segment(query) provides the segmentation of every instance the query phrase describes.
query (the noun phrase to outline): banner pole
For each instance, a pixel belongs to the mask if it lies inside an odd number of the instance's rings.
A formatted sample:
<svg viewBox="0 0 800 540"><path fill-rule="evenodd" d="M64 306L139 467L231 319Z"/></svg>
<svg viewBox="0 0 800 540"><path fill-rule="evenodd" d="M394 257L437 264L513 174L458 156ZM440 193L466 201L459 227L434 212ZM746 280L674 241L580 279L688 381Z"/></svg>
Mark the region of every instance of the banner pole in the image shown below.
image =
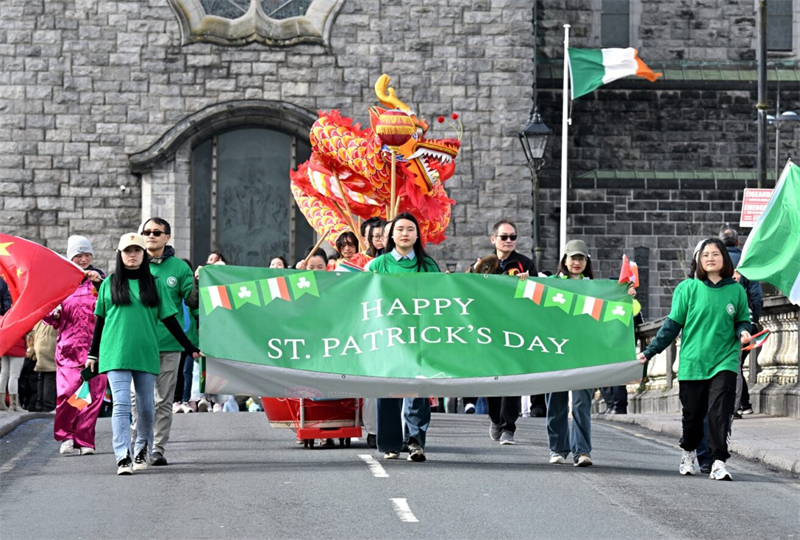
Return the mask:
<svg viewBox="0 0 800 540"><path fill-rule="evenodd" d="M562 125L562 141L561 164L561 198L560 221L560 236L559 253L563 254L567 240L567 171L568 163L567 159L568 145L568 108L569 74L568 49L569 45L569 24L564 24L564 52L563 75L563 82Z"/></svg>

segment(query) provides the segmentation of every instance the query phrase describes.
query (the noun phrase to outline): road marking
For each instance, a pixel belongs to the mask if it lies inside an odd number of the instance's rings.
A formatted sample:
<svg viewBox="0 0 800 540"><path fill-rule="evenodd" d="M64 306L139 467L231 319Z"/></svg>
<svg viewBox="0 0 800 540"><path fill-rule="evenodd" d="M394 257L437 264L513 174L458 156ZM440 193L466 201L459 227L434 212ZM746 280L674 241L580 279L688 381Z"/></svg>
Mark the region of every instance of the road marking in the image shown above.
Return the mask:
<svg viewBox="0 0 800 540"><path fill-rule="evenodd" d="M377 478L388 478L389 476L384 469L381 464L370 455L359 455L359 458L363 460L369 467L371 472Z"/></svg>
<svg viewBox="0 0 800 540"><path fill-rule="evenodd" d="M393 498L389 500L391 500L394 506L395 511L401 521L409 523L416 523L420 521L415 517L408 504L407 499L403 498Z"/></svg>
<svg viewBox="0 0 800 540"><path fill-rule="evenodd" d="M673 444L666 443L656 438L650 437L634 431L614 425L610 425L607 427L611 427L617 430L622 431L631 435L635 437L647 440L656 443L661 446L666 446L668 447L680 449L680 447ZM662 435L667 435L666 433Z"/></svg>

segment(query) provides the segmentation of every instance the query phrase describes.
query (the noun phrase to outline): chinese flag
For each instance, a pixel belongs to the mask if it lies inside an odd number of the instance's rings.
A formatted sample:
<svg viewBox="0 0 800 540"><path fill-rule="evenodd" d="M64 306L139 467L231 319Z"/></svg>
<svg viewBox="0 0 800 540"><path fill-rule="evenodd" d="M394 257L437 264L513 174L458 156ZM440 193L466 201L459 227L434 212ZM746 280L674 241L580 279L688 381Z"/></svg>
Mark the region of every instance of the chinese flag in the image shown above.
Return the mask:
<svg viewBox="0 0 800 540"><path fill-rule="evenodd" d="M0 276L8 285L13 302L12 306L4 316L0 316L0 357L4 354L35 326L34 325L56 307L79 286L84 277L84 272L76 265L47 248L33 242L9 235L0 234Z"/></svg>

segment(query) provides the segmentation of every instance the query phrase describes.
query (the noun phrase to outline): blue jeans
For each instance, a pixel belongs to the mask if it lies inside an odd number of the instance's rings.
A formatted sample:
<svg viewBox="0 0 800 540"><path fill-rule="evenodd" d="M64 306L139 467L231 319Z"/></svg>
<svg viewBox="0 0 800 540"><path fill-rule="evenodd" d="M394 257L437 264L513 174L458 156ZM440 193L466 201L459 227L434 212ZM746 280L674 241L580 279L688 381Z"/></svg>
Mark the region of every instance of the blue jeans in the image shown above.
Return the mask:
<svg viewBox="0 0 800 540"><path fill-rule="evenodd" d="M404 440L408 441L412 436L423 448L425 444L425 439L431 416L430 400L426 398L378 398L377 403L377 432L376 436L378 449L382 452L400 452ZM401 419L406 419L404 427Z"/></svg>
<svg viewBox="0 0 800 540"><path fill-rule="evenodd" d="M155 411L155 401L154 392L157 375L140 371L122 370L113 370L106 373L112 390L113 401L112 426L114 451L117 462L131 455L135 456L145 445L152 451L153 445L153 430ZM136 438L133 455L131 453L131 398L130 394L131 380L134 384L137 407Z"/></svg>
<svg viewBox="0 0 800 540"><path fill-rule="evenodd" d="M558 454L565 458L571 450L574 460L581 454L591 455L591 405L593 389L572 390L572 406L573 420L571 432L568 423L568 392L550 393L546 395L547 414L546 419L549 447L551 453Z"/></svg>
<svg viewBox="0 0 800 540"><path fill-rule="evenodd" d="M182 402L187 403L190 401L191 397L192 382L193 376L194 359L189 354L185 359L183 371L183 383Z"/></svg>

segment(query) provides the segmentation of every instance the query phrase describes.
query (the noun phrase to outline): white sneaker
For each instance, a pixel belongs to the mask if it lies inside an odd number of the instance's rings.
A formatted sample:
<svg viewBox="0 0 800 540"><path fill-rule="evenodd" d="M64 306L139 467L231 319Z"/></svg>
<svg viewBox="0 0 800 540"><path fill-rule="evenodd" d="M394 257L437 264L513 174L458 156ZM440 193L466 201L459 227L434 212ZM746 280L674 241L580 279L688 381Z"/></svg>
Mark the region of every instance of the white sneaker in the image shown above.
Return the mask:
<svg viewBox="0 0 800 540"><path fill-rule="evenodd" d="M554 453L551 453L550 459L549 462L551 464L561 464L565 462L565 458L562 455Z"/></svg>
<svg viewBox="0 0 800 540"><path fill-rule="evenodd" d="M727 471L725 462L719 460L715 460L712 466L712 469L709 478L715 480L732 481L732 475Z"/></svg>
<svg viewBox="0 0 800 540"><path fill-rule="evenodd" d="M173 414L181 413L183 412L181 409L181 403L179 402L174 402L173 405L172 410Z"/></svg>
<svg viewBox="0 0 800 540"><path fill-rule="evenodd" d="M588 467L593 465L593 462L588 454L580 454L577 460L576 459L573 466L578 467Z"/></svg>
<svg viewBox="0 0 800 540"><path fill-rule="evenodd" d="M80 447L79 450L79 455L94 455L95 453L95 449L90 447Z"/></svg>
<svg viewBox="0 0 800 540"><path fill-rule="evenodd" d="M467 403L464 407L464 413L467 414L474 414L475 412L475 405L471 403Z"/></svg>
<svg viewBox="0 0 800 540"><path fill-rule="evenodd" d="M208 412L209 410L209 402L204 398L202 398L198 401L197 406L197 412Z"/></svg>
<svg viewBox="0 0 800 540"><path fill-rule="evenodd" d="M74 453L74 444L73 440L67 440L62 442L59 450L60 454L70 455Z"/></svg>
<svg viewBox="0 0 800 540"><path fill-rule="evenodd" d="M680 475L695 475L699 473L700 469L699 463L696 455L696 451L687 451L683 450L679 469Z"/></svg>
<svg viewBox="0 0 800 540"><path fill-rule="evenodd" d="M194 412L190 405L187 403L182 403L179 408L179 412L182 413L192 413Z"/></svg>
<svg viewBox="0 0 800 540"><path fill-rule="evenodd" d="M215 403L213 406L212 412L222 412L223 408L221 404Z"/></svg>
<svg viewBox="0 0 800 540"><path fill-rule="evenodd" d="M133 465L132 461L129 456L127 456L121 460L118 464L117 475L133 475Z"/></svg>

